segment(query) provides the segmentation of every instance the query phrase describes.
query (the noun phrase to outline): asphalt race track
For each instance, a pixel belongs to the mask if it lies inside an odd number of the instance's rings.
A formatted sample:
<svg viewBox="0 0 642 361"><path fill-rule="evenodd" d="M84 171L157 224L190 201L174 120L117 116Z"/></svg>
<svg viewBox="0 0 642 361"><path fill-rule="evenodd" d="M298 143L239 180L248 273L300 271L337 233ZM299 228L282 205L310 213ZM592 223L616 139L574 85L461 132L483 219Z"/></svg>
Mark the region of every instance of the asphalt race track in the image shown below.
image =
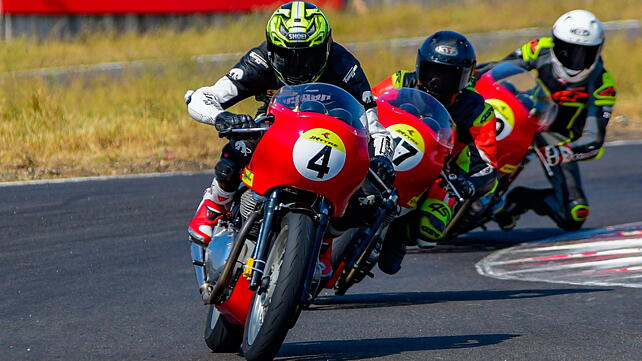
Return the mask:
<svg viewBox="0 0 642 361"><path fill-rule="evenodd" d="M210 176L198 175L0 187L0 360L241 360L237 354L212 355L202 340L206 308L200 304L184 229ZM477 275L475 264L494 250L560 233L548 219L527 215L513 232L475 232L461 240L468 242L460 246L442 246L430 251L411 250L400 273L393 277L378 273L339 298L326 293L309 311L304 312L281 349L280 360L642 360L642 288L605 287L494 279ZM587 228L642 221L642 145L610 147L601 160L583 164L584 185L593 207ZM521 182L536 185L543 181L539 167L532 166L522 175Z"/></svg>

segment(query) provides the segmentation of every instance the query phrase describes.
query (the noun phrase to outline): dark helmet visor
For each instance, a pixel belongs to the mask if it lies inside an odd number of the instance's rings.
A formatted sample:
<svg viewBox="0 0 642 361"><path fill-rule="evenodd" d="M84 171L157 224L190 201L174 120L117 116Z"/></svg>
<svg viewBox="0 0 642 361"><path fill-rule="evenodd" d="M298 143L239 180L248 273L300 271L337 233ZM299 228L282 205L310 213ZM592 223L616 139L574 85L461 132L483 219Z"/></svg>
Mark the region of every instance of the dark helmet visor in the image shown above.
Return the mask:
<svg viewBox="0 0 642 361"><path fill-rule="evenodd" d="M275 70L282 76L284 81L289 85L294 85L306 83L314 81L323 71L327 62L327 45L324 44L310 48L288 49L276 46L268 46L271 53L271 63Z"/></svg>
<svg viewBox="0 0 642 361"><path fill-rule="evenodd" d="M421 61L417 67L418 84L420 88L430 93L442 102L447 101L456 93L466 87L470 79L472 67L458 67L450 65L425 61Z"/></svg>
<svg viewBox="0 0 642 361"><path fill-rule="evenodd" d="M560 62L565 67L572 70L581 70L590 68L595 62L600 49L601 45L594 45L590 46L568 43L556 37L553 37L554 40L553 49L555 56Z"/></svg>

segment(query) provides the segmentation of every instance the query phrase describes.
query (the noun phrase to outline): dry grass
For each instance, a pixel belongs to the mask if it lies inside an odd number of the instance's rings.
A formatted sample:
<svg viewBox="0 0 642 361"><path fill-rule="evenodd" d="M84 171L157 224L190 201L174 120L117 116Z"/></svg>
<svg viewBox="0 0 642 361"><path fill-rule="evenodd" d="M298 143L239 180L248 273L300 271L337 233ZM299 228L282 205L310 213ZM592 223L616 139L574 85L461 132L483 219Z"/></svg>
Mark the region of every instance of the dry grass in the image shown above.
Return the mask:
<svg viewBox="0 0 642 361"><path fill-rule="evenodd" d="M546 0L481 1L477 0L427 8L416 4L405 4L393 7L372 8L365 14L358 15L350 11L328 13L333 26L335 39L341 42L361 41L409 36L422 36L440 29L449 29L465 32L476 32L537 26L549 27L562 12L577 8L585 8L595 12L603 20L642 18L642 7L639 0L620 0L602 1L580 0L564 0L553 2ZM261 42L264 37L264 27L269 13L257 13L229 19L214 27L177 32L170 29L164 29L144 34L87 34L72 41L50 41L37 44L22 38L1 43L3 50L0 54L0 72L43 67L131 60L168 58L175 59L184 59L194 55L242 51Z"/></svg>
<svg viewBox="0 0 642 361"><path fill-rule="evenodd" d="M119 79L99 78L88 81L75 81L59 85L38 81L28 81L9 78L0 81L0 181L90 175L136 173L157 171L206 169L212 166L222 143L213 128L193 122L186 113L182 98L185 90L213 82L226 71L226 67L214 67L204 72L191 62L177 61L162 73L151 73L140 76L125 76ZM642 96L642 40L613 37L606 45L604 56L609 69L614 75L618 84L618 100L616 115L628 117L628 122L612 122L610 133L620 137L638 133L642 126L642 108L638 103ZM373 84L400 68L411 69L414 63L414 51L399 52L383 49L358 55ZM480 61L497 59L520 44L499 44L493 51L480 51ZM356 36L348 31L364 20L358 17L351 24L334 21L337 37L355 40ZM233 110L252 114L257 106L252 99L235 106ZM129 41L140 45L143 38L150 41L149 55L158 50L152 37L128 37ZM83 53L82 42L56 44L78 49L70 52ZM246 39L237 39L236 46L229 44L229 50L243 50ZM539 25L525 21L520 23L513 21L509 26ZM48 44L35 46L34 53L45 50ZM92 41L86 41L90 49L83 52L93 54ZM381 20L381 24L389 24L393 16L387 15L389 20ZM563 10L544 15L553 18ZM179 38L197 33L173 34ZM214 52L214 48L202 49L198 52ZM104 40L103 47L111 47L109 41ZM401 29L409 20L399 21ZM391 37L401 35L397 33L388 33Z"/></svg>

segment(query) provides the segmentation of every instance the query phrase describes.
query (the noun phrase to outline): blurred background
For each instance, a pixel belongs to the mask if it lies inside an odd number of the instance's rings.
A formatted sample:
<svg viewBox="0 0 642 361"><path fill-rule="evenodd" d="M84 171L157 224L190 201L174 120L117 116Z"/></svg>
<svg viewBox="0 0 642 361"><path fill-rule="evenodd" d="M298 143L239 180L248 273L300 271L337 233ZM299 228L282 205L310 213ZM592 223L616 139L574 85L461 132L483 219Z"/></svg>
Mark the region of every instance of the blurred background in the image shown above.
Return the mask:
<svg viewBox="0 0 642 361"><path fill-rule="evenodd" d="M126 0L0 0L0 181L188 170L203 170L212 168L222 143L213 128L189 119L183 99L186 90L212 84L232 66L244 52L263 41L265 25L272 11L283 1L265 0ZM589 1L497 0L320 0L315 2L327 13L332 25L334 40L350 48L363 65L371 83L375 84L399 69L413 69L417 47L426 36L437 30L449 29L464 33L475 45L479 62L498 60L531 39L548 35L555 20L565 11L580 8L592 11L606 24L607 38L603 53L606 67L615 77L618 93L614 117L609 125L608 140L642 139L642 28L642 2L638 0ZM233 111L254 114L257 104L252 98L234 106Z"/></svg>

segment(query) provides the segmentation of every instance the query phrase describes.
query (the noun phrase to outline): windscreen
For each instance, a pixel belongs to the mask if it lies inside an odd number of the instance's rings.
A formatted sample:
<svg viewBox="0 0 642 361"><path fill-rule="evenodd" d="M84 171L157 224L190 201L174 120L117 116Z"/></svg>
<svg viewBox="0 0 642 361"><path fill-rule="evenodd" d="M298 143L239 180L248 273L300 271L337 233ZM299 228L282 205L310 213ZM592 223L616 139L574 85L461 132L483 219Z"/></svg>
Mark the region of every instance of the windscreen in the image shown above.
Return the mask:
<svg viewBox="0 0 642 361"><path fill-rule="evenodd" d="M426 92L411 88L400 88L391 90L383 94L379 99L384 101L392 106L416 117L431 128L434 132L435 140L441 144L450 147L452 146L454 125L449 113L440 102Z"/></svg>
<svg viewBox="0 0 642 361"><path fill-rule="evenodd" d="M537 119L540 126L547 127L552 123L557 114L557 105L551 99L549 93L539 80L538 80L529 72L510 63L505 62L498 65L491 70L491 75L496 84L506 89L515 95L518 99L528 110L531 117Z"/></svg>
<svg viewBox="0 0 642 361"><path fill-rule="evenodd" d="M364 107L351 95L346 91L336 86L323 83L311 83L307 84L292 86L285 86L274 96L272 101L282 105L295 112L307 112L318 113L328 115L341 120L355 128L363 130L366 124L365 111Z"/></svg>

